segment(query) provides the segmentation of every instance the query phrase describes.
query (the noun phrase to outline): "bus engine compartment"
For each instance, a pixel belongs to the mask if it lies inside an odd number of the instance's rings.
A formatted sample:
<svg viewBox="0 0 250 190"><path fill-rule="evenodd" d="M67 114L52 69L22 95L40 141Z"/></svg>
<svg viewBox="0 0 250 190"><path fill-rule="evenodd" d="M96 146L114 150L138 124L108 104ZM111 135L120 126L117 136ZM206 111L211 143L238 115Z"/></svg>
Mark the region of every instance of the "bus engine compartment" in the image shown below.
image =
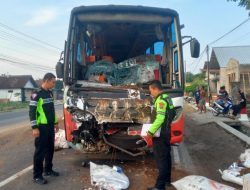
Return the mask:
<svg viewBox="0 0 250 190"><path fill-rule="evenodd" d="M133 156L144 154L147 146L147 144L144 139L140 136L142 124L151 122L151 98L143 99L131 98L132 94L136 94L136 90L130 88L129 90L122 90L124 94L127 91L127 94L130 98L86 98L72 95L73 96L68 97L67 102L64 106L66 111L71 118L64 118L67 119L71 119L75 124L75 128L72 132L72 143L77 144L84 153L93 153L108 152L111 147L116 148Z"/></svg>

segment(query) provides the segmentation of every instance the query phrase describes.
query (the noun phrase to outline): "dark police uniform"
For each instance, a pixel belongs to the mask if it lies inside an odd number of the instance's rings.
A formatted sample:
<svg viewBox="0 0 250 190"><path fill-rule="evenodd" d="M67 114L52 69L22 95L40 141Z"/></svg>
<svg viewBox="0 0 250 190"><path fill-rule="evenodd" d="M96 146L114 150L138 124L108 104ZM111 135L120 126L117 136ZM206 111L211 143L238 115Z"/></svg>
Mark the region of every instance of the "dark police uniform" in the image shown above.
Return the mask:
<svg viewBox="0 0 250 190"><path fill-rule="evenodd" d="M166 93L162 93L157 97L155 99L154 105L153 118L152 119L153 123L148 132L150 134L153 136L160 127L161 129L160 137L154 137L153 140L153 149L159 173L155 186L156 188L161 189L165 189L165 185L171 183L171 149L170 142L171 136L170 125L172 121L172 117L174 113L174 107L171 99ZM170 115L171 112L171 117Z"/></svg>
<svg viewBox="0 0 250 190"><path fill-rule="evenodd" d="M53 95L51 91L41 88L39 91L32 93L31 97L29 114L31 123L32 129L38 128L40 132L40 136L35 139L35 150L33 163L34 165L33 177L36 178L42 177L43 169L43 162L45 159L45 172L51 172L53 164L52 163L54 151L54 138L55 134L54 129L54 125L58 123L58 120L55 114L55 110L54 106Z"/></svg>

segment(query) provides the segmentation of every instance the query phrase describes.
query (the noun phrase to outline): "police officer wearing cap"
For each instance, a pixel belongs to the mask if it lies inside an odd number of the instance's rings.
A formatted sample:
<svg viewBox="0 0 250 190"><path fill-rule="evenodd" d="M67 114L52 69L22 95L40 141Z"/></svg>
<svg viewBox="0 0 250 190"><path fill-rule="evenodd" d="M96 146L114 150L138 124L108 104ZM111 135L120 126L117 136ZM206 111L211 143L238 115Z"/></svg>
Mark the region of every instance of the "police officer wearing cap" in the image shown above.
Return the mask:
<svg viewBox="0 0 250 190"><path fill-rule="evenodd" d="M152 116L152 120L153 122L147 133L148 137L151 137L153 141L153 149L154 155L159 173L154 187L147 189L150 190L165 190L165 185L170 186L171 182L171 165L172 167L171 158L171 149L170 140L171 136L170 125L175 115L174 107L172 103L171 99L166 92L164 92L161 84L159 80L155 80L150 83L149 88L150 93L154 98L154 110ZM154 137L154 134L161 128L160 137Z"/></svg>
<svg viewBox="0 0 250 190"><path fill-rule="evenodd" d="M53 95L51 91L55 85L56 79L55 75L51 73L47 73L44 77L41 87L38 91L32 93L31 97L29 114L32 128L32 133L35 138L35 151L33 161L34 168L33 169L33 180L34 182L42 185L47 183L47 180L43 178L43 173L44 171L44 176L59 176L59 173L52 169L53 165L52 163L54 151L54 142L55 130L58 131L58 120L55 113L54 103L53 99ZM43 163L45 159L45 172L43 169Z"/></svg>

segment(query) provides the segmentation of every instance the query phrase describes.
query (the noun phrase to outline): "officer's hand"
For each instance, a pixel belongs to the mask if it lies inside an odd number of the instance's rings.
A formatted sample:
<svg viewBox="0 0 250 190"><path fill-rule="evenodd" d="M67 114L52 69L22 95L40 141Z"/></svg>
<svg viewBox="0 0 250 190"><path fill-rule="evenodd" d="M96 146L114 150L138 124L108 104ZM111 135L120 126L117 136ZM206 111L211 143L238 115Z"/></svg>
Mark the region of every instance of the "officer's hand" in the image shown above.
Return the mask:
<svg viewBox="0 0 250 190"><path fill-rule="evenodd" d="M55 131L58 132L59 130L59 126L60 125L56 124L55 124L54 128L55 126Z"/></svg>
<svg viewBox="0 0 250 190"><path fill-rule="evenodd" d="M152 140L152 136L151 135L149 136L148 134L147 136L143 136L143 137L146 142L148 147L152 147L153 143Z"/></svg>
<svg viewBox="0 0 250 190"><path fill-rule="evenodd" d="M33 129L32 132L33 137L37 138L38 137L40 136L40 132L39 129L35 128L37 129Z"/></svg>

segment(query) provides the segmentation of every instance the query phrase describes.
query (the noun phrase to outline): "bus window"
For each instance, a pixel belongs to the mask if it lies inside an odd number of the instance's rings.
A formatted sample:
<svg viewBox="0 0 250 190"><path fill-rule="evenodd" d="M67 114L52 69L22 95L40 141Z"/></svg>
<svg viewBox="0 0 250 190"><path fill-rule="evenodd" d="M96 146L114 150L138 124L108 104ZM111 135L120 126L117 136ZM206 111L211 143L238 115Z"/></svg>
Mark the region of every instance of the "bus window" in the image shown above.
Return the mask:
<svg viewBox="0 0 250 190"><path fill-rule="evenodd" d="M86 56L90 56L93 55L93 52L91 48L90 47L88 42L78 42L77 47L77 63L81 65L86 65L83 62L83 57L85 57L85 61L86 59L87 61Z"/></svg>
<svg viewBox="0 0 250 190"><path fill-rule="evenodd" d="M176 42L176 34L174 21L171 25L171 32L172 36L171 34L171 39L173 46Z"/></svg>
<svg viewBox="0 0 250 190"><path fill-rule="evenodd" d="M154 54L155 55L161 55L162 57L163 51L164 43L160 41L159 42L155 42L152 47L147 48L146 51L146 55Z"/></svg>
<svg viewBox="0 0 250 190"><path fill-rule="evenodd" d="M177 44L177 36L175 23L174 21L171 25L171 40L173 51L172 49L173 55L173 70L172 68L173 74L173 87L176 88L180 88L181 86L180 77L179 79L180 75L180 68L179 61L180 63L179 56L179 50Z"/></svg>
<svg viewBox="0 0 250 190"><path fill-rule="evenodd" d="M176 50L174 53L174 73L178 74L177 73L179 72L179 68L178 63L179 62L178 57L178 53Z"/></svg>
<svg viewBox="0 0 250 190"><path fill-rule="evenodd" d="M164 44L163 42L157 42L155 43L154 44L154 54L157 55L161 55L162 57Z"/></svg>
<svg viewBox="0 0 250 190"><path fill-rule="evenodd" d="M85 41L85 46L86 54L87 56L91 56L92 55L92 51L91 48L90 48L88 43L86 42Z"/></svg>
<svg viewBox="0 0 250 190"><path fill-rule="evenodd" d="M81 64L82 60L81 51L80 43L78 43L77 50L77 63L80 64Z"/></svg>
<svg viewBox="0 0 250 190"><path fill-rule="evenodd" d="M149 55L150 53L150 48L147 48L146 53L146 55Z"/></svg>

